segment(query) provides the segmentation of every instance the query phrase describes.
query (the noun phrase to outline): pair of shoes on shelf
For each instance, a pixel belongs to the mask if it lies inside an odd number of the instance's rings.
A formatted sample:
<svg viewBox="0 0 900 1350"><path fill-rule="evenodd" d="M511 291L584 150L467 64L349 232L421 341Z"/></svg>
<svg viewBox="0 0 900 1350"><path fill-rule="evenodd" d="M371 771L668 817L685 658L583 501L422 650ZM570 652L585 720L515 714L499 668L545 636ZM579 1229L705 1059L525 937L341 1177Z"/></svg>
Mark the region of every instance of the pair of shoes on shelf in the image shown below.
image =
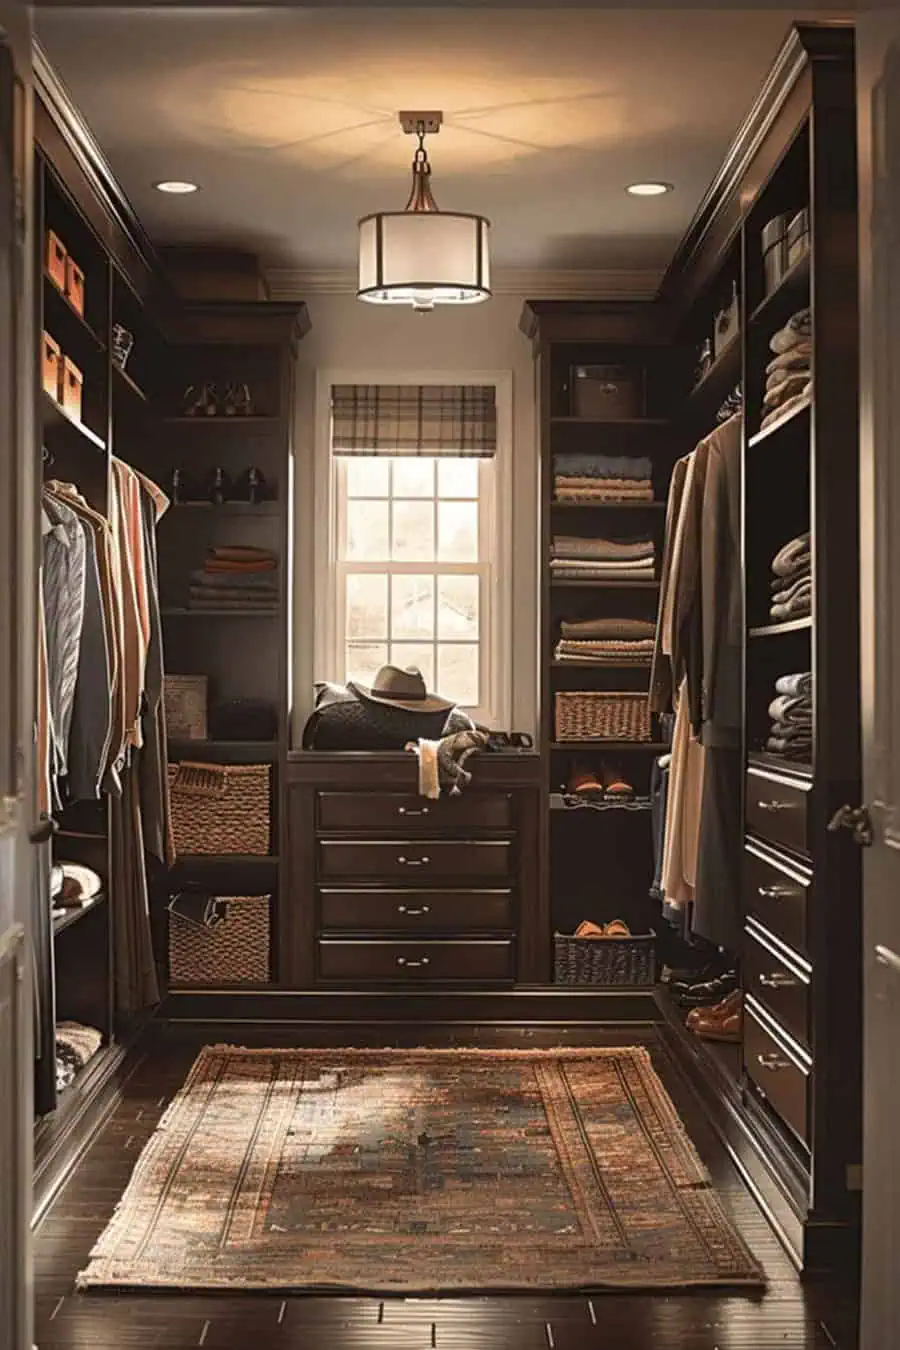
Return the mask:
<svg viewBox="0 0 900 1350"><path fill-rule="evenodd" d="M670 986L673 997L680 1006L690 1008L710 1007L718 1004L738 986L737 972L732 969L718 974L707 980L693 983Z"/></svg>
<svg viewBox="0 0 900 1350"><path fill-rule="evenodd" d="M718 1003L710 1007L696 1007L690 1011L686 1020L686 1027L700 1039L730 1043L740 1043L742 1035L742 991L736 988Z"/></svg>
<svg viewBox="0 0 900 1350"><path fill-rule="evenodd" d="M249 416L253 414L254 409L249 387L246 383L230 383L226 385L224 392L220 393L216 385L210 381L201 384L188 386L183 395L183 413L187 416Z"/></svg>
<svg viewBox="0 0 900 1350"><path fill-rule="evenodd" d="M574 936L585 938L623 938L632 936L630 929L622 920L616 919L606 924L598 924L586 920L581 922L576 929Z"/></svg>
<svg viewBox="0 0 900 1350"><path fill-rule="evenodd" d="M633 786L625 780L615 768L603 761L596 771L582 766L576 766L571 773L567 788L568 794L593 799L601 799L606 801L625 800L632 800L635 794Z"/></svg>

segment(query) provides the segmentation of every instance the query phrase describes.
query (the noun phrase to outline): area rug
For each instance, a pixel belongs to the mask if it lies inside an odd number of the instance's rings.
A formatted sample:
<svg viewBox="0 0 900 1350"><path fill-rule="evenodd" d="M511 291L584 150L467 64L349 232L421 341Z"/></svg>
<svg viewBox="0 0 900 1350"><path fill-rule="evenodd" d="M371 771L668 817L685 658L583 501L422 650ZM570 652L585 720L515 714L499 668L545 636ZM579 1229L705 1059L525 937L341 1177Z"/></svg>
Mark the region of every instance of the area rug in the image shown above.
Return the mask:
<svg viewBox="0 0 900 1350"><path fill-rule="evenodd" d="M664 1289L692 1286L761 1286L762 1272L724 1211L644 1048L531 1051L435 1050L255 1050L213 1045L204 1049L140 1158L123 1198L79 1279L79 1287L429 1293L442 1291Z"/></svg>

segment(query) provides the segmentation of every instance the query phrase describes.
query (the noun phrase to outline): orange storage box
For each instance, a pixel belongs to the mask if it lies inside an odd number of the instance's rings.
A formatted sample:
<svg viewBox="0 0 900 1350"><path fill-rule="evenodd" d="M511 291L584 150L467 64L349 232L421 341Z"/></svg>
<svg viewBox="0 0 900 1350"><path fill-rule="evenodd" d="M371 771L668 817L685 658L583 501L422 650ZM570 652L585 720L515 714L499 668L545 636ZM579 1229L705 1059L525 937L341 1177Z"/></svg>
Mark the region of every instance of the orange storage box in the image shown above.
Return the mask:
<svg viewBox="0 0 900 1350"><path fill-rule="evenodd" d="M57 287L65 294L67 283L67 251L61 239L50 229L47 235L46 254L45 263L47 274Z"/></svg>
<svg viewBox="0 0 900 1350"><path fill-rule="evenodd" d="M85 299L85 279L84 272L70 255L66 257L65 271L66 275L65 292L71 306L80 316L84 317Z"/></svg>
<svg viewBox="0 0 900 1350"><path fill-rule="evenodd" d="M59 344L55 340L48 332L44 331L42 335L42 354L41 361L43 389L55 400L59 401L62 369L62 356Z"/></svg>
<svg viewBox="0 0 900 1350"><path fill-rule="evenodd" d="M74 418L81 421L82 411L83 373L69 357L63 357L61 402L65 410Z"/></svg>

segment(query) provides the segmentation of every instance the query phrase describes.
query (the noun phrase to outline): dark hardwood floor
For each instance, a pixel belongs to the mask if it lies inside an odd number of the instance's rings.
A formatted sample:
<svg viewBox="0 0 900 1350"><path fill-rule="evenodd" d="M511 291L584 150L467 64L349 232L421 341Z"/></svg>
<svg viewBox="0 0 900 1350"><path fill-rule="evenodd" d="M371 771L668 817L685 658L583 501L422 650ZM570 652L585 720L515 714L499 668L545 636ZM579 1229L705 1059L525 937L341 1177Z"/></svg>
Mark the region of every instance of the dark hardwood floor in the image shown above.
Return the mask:
<svg viewBox="0 0 900 1350"><path fill-rule="evenodd" d="M856 1344L852 1298L841 1296L832 1283L801 1283L764 1217L741 1182L688 1085L649 1025L617 1033L589 1027L493 1027L269 1028L153 1027L136 1046L121 1102L44 1217L35 1234L36 1341L41 1350L287 1350L575 1350L836 1350L853 1350ZM258 1295L75 1294L74 1279L122 1193L135 1162L202 1043L225 1041L252 1045L343 1044L450 1045L650 1044L657 1066L733 1218L765 1269L770 1284L764 1295L735 1296L697 1290L676 1294L605 1294L593 1297L523 1295L420 1299Z"/></svg>

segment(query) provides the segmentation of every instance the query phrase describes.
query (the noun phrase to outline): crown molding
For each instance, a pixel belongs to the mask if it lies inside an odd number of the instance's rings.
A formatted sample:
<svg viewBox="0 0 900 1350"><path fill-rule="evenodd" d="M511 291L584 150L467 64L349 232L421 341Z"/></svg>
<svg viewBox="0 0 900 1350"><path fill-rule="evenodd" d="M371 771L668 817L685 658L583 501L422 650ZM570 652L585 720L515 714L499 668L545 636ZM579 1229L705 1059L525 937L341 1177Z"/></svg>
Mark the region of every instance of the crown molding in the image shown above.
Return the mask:
<svg viewBox="0 0 900 1350"><path fill-rule="evenodd" d="M541 299L576 300L652 300L658 292L664 269L566 269L494 268L492 278L492 294ZM299 300L318 295L356 295L357 277L355 268L310 268L270 267L263 270L271 299L288 301Z"/></svg>

